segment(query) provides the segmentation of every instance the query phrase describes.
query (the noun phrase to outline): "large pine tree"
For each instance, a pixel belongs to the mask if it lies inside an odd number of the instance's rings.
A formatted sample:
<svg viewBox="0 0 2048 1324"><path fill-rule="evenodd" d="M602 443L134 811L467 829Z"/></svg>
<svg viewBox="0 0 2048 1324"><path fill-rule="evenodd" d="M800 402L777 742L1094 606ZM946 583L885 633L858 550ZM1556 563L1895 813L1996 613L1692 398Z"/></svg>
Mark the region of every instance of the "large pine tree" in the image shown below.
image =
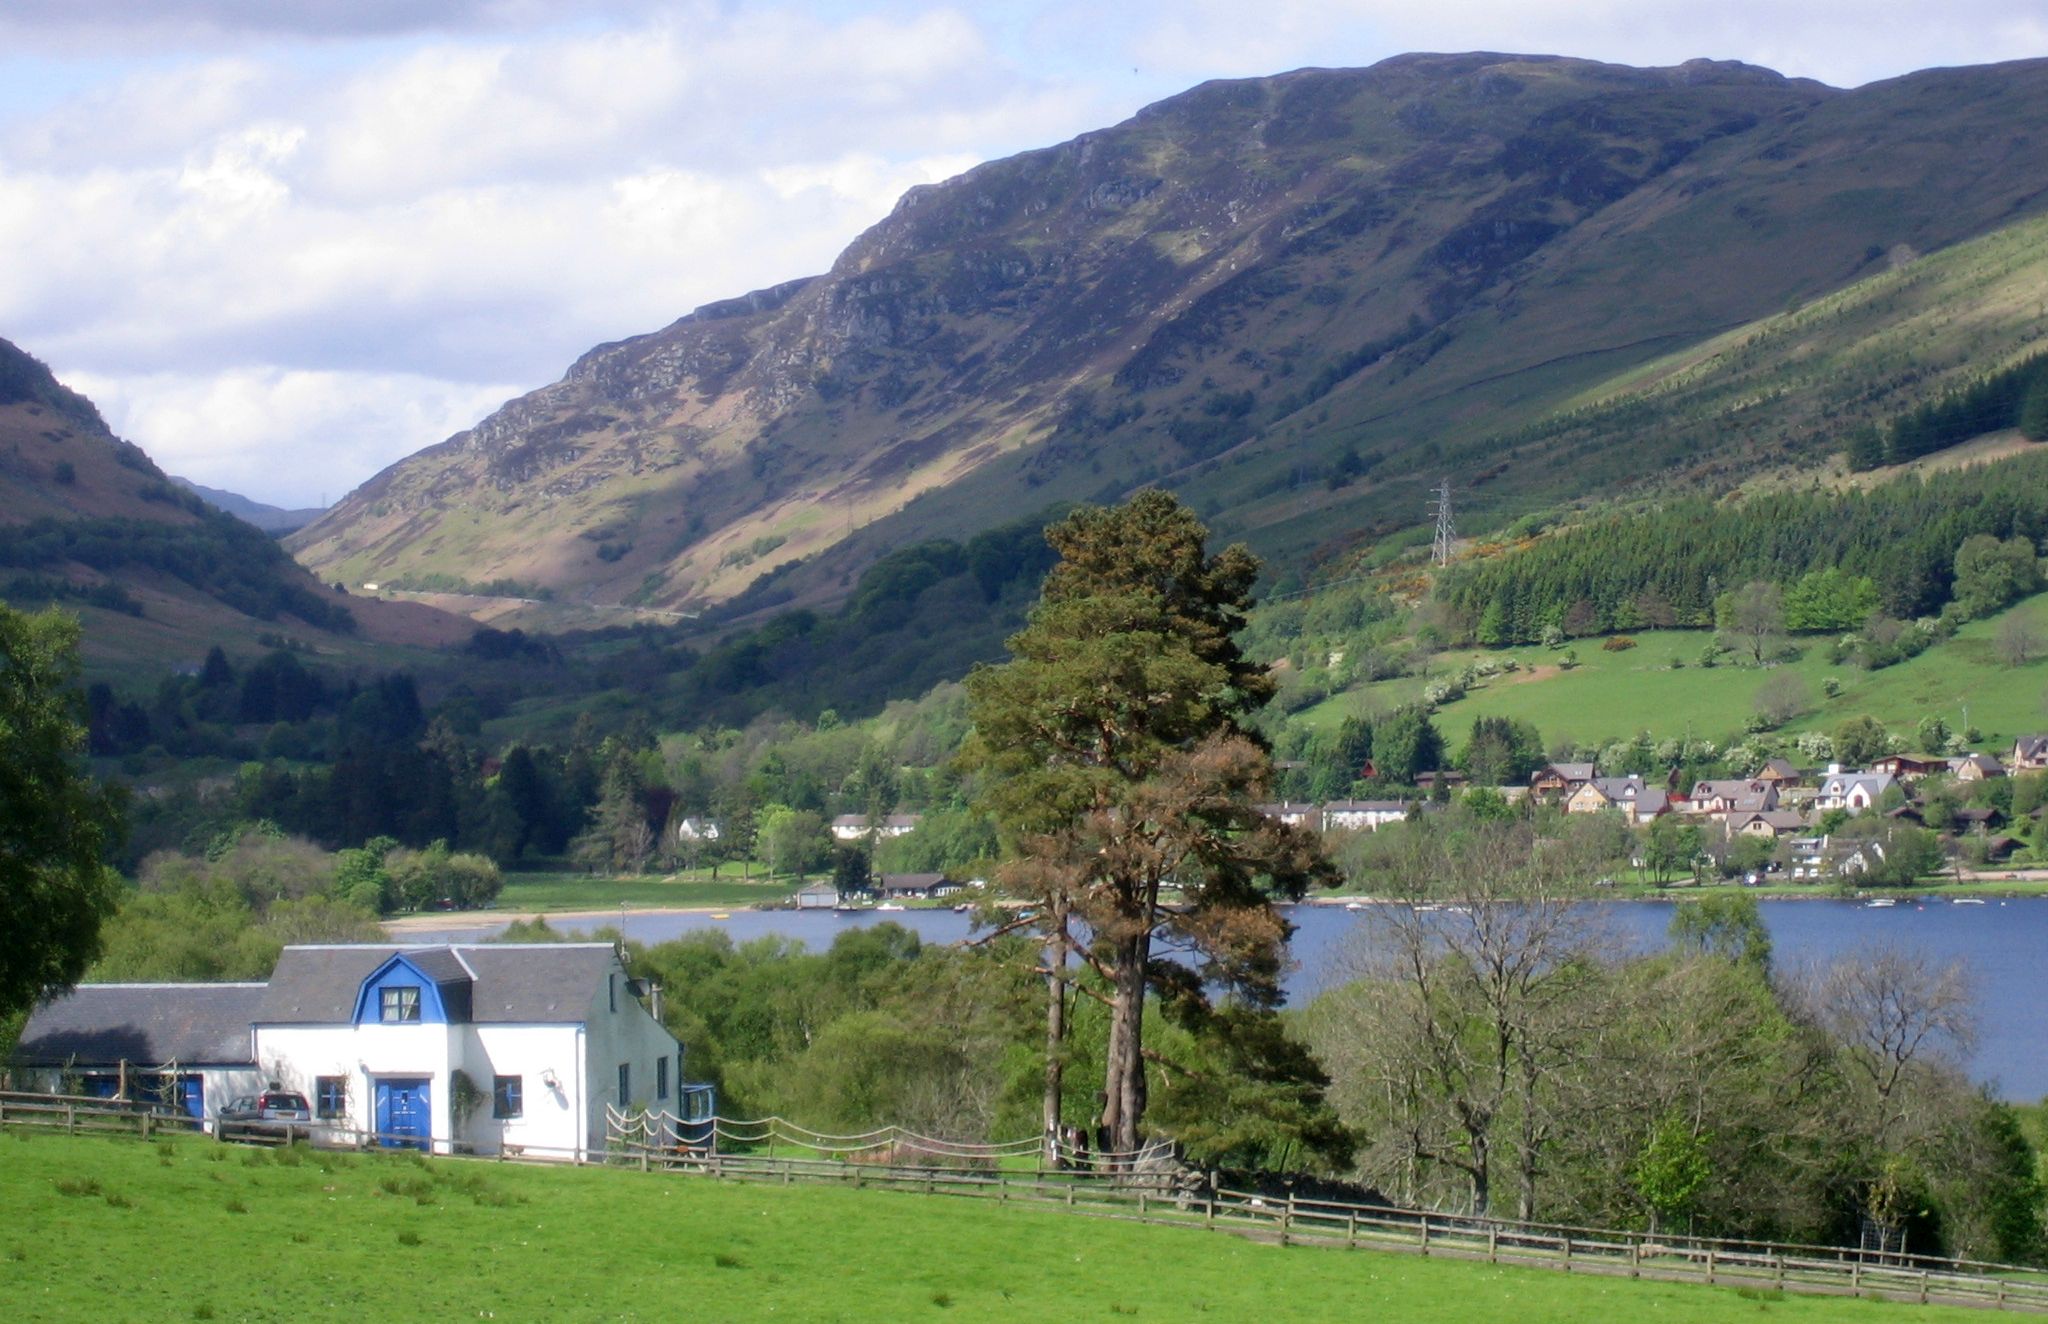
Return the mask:
<svg viewBox="0 0 2048 1324"><path fill-rule="evenodd" d="M1010 892L1028 902L1049 944L1047 1126L1059 1125L1063 979L1068 951L1077 952L1106 984L1110 1021L1100 1128L1115 1151L1138 1148L1146 1103L1143 1015L1148 988L1205 1005L1203 986L1188 966L1154 959L1155 945L1167 939L1199 960L1202 979L1227 987L1252 1006L1275 1005L1287 929L1270 902L1299 895L1328 870L1313 838L1256 812L1271 772L1268 750L1241 721L1272 695L1273 683L1235 644L1259 567L1241 546L1209 556L1200 520L1170 495L1154 490L1111 509L1084 508L1046 534L1061 559L1049 574L1028 626L1009 641L1012 661L973 672L968 681L977 759L989 775L983 803L1000 822L1009 859L1001 875ZM1179 886L1182 905L1162 905L1162 888Z"/></svg>

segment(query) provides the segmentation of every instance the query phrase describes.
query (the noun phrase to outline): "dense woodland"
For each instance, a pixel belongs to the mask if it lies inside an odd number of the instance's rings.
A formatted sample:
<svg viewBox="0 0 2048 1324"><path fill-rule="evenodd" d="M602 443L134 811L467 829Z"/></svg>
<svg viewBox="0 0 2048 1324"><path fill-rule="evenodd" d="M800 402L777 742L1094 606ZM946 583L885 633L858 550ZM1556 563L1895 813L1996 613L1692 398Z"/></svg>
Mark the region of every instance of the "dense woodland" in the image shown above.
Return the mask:
<svg viewBox="0 0 2048 1324"><path fill-rule="evenodd" d="M1695 498L1590 519L1498 556L1477 560L1447 574L1438 594L1484 645L1535 643L1554 630L1577 637L1661 626L1712 627L1721 595L1749 582L1764 581L1792 591L1811 576L1828 572L1871 583L1877 608L1901 621L1938 615L1953 602L1980 609L1992 595L1996 606L2032 588L2039 574L2031 563L2048 534L2048 454L2030 453L2002 463L1898 481L1863 491L1802 491L1760 494L1731 504ZM1997 592L1971 579L1958 553L1972 539L2023 540L2029 563L2012 571L2026 579ZM1809 628L1835 630L1862 623L1830 613L1816 616Z"/></svg>

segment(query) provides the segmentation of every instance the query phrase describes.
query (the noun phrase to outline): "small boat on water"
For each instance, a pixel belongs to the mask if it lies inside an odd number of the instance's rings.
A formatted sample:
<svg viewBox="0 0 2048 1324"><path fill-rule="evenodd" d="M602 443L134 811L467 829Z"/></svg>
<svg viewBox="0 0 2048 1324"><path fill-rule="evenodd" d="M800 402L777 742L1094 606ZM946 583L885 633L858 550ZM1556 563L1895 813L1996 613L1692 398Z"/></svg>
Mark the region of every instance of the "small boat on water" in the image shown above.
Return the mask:
<svg viewBox="0 0 2048 1324"><path fill-rule="evenodd" d="M1865 908L1892 908L1898 904L1895 898L1874 898L1865 902Z"/></svg>
<svg viewBox="0 0 2048 1324"><path fill-rule="evenodd" d="M904 906L900 904L891 902L883 902L874 907L875 911L900 912L905 910Z"/></svg>
<svg viewBox="0 0 2048 1324"><path fill-rule="evenodd" d="M1367 908L1364 902L1354 900L1346 903L1344 908L1349 911L1361 911Z"/></svg>
<svg viewBox="0 0 2048 1324"><path fill-rule="evenodd" d="M1981 906L1986 904L1985 900L1981 898L1963 898L1959 897L1950 899L1953 905L1964 905Z"/></svg>

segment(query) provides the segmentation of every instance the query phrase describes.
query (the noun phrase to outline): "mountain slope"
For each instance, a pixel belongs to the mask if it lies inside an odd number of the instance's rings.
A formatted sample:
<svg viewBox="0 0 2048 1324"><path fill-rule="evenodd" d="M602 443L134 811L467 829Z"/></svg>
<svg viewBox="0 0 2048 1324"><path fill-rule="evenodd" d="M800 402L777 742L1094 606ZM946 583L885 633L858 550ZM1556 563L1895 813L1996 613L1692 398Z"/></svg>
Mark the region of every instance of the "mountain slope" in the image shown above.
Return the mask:
<svg viewBox="0 0 2048 1324"><path fill-rule="evenodd" d="M211 504L273 535L289 533L310 524L324 512L324 508L285 509L253 500L233 492L206 486L175 475L170 481L198 495Z"/></svg>
<svg viewBox="0 0 2048 1324"><path fill-rule="evenodd" d="M91 402L58 384L41 362L0 339L0 600L28 609L58 602L86 619L84 646L89 669L100 671L198 662L215 642L236 653L255 650L259 635L289 635L311 649L355 651L380 643L453 643L474 631L469 622L415 604L368 602L334 593L291 560L273 538L174 485L141 449L112 435Z"/></svg>
<svg viewBox="0 0 2048 1324"><path fill-rule="evenodd" d="M326 578L519 582L583 601L690 607L729 597L769 568L836 546L787 582L798 599L833 597L880 551L937 533L956 537L1058 499L1113 495L1148 481L1179 487L1223 531L1295 562L1333 535L1413 524L1444 461L1547 414L1604 379L1884 268L1896 256L1939 249L2048 208L2048 61L1926 73L1845 93L1728 63L1645 71L1548 56L1404 56L1364 70L1319 70L1199 87L1106 130L914 191L822 275L698 310L662 331L591 350L559 381L375 477L289 544ZM1612 460L1555 448L1490 474L1498 490L1555 500Z"/></svg>

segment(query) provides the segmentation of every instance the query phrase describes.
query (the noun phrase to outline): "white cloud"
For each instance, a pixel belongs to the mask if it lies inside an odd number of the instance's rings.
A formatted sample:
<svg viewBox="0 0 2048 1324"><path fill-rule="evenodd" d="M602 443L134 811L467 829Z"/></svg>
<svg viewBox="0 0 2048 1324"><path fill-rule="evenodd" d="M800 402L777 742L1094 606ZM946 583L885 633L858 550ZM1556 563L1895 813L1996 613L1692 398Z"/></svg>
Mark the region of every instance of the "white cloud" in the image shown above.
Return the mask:
<svg viewBox="0 0 2048 1324"><path fill-rule="evenodd" d="M1735 57L1846 85L1924 65L2006 58L2048 49L2048 0L1821 0L1795 6L1660 0L1443 0L1426 8L1384 0L1136 0L1117 7L1073 0L972 7L908 0L837 0L827 7L769 0L154 0L143 24L129 0L13 0L0 11L0 49L17 93L0 99L0 332L95 395L128 436L206 482L244 473L254 497L330 494L464 425L512 391L542 385L590 345L663 325L695 305L818 271L911 185L1102 125L1204 78L1372 62L1407 49L1521 49L1645 63ZM282 465L273 448L316 436Z"/></svg>
<svg viewBox="0 0 2048 1324"><path fill-rule="evenodd" d="M396 459L461 430L524 388L510 384L465 385L408 375L240 368L202 377L180 373L111 378L89 373L70 375L69 384L104 403L109 424L119 435L149 437L151 457L167 472L291 508L337 501L347 488Z"/></svg>

